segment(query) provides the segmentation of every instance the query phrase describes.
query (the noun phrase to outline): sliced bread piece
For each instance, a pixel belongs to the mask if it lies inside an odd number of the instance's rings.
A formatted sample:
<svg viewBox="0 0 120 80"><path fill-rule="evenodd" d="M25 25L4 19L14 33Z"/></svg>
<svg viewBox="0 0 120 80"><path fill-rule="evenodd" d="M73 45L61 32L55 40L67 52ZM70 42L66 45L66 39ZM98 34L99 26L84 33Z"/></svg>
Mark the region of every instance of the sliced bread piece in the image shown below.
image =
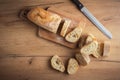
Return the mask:
<svg viewBox="0 0 120 80"><path fill-rule="evenodd" d="M73 43L77 42L79 39L81 35L82 31L81 27L79 26L77 27L74 29L72 30L74 31L69 32L66 36L66 38L65 36L66 41Z"/></svg>
<svg viewBox="0 0 120 80"><path fill-rule="evenodd" d="M85 43L87 44L93 41L94 40L96 40L96 37L94 35L90 34L89 33L86 39L86 42Z"/></svg>
<svg viewBox="0 0 120 80"><path fill-rule="evenodd" d="M56 33L58 29L60 23L62 19L59 15L49 12L40 7L36 6L38 7L33 8L28 12L27 17L28 19L40 27L41 27L51 32Z"/></svg>
<svg viewBox="0 0 120 80"><path fill-rule="evenodd" d="M95 53L91 54L96 58L98 58L102 56L103 52L103 47L104 47L103 43L98 43L98 46L96 51L95 52Z"/></svg>
<svg viewBox="0 0 120 80"><path fill-rule="evenodd" d="M86 44L86 36L84 35L82 35L79 41L78 46L80 49Z"/></svg>
<svg viewBox="0 0 120 80"><path fill-rule="evenodd" d="M80 53L76 53L75 56L80 65L86 66L86 65L90 63L90 60L89 55L85 55Z"/></svg>
<svg viewBox="0 0 120 80"><path fill-rule="evenodd" d="M68 74L75 74L77 71L79 67L79 65L76 59L72 58L70 58L68 62L68 65L67 70Z"/></svg>
<svg viewBox="0 0 120 80"><path fill-rule="evenodd" d="M93 41L90 43L85 45L80 49L80 53L85 55L89 55L95 53L96 49L97 51L98 46L98 42L97 41Z"/></svg>
<svg viewBox="0 0 120 80"><path fill-rule="evenodd" d="M98 46L96 51L93 53L92 54L93 57L98 58L100 57L103 51L103 47L101 42L100 44L98 41ZM89 34L86 39L86 44L88 44L93 41L97 39L96 38L94 35L90 34Z"/></svg>
<svg viewBox="0 0 120 80"><path fill-rule="evenodd" d="M67 19L66 20L65 18L64 23L61 30L60 35L63 37L65 37L67 31L69 26L70 26L71 20Z"/></svg>
<svg viewBox="0 0 120 80"><path fill-rule="evenodd" d="M55 69L61 72L64 72L65 70L65 68L63 62L59 56L55 55L54 55L51 60L51 66Z"/></svg>
<svg viewBox="0 0 120 80"><path fill-rule="evenodd" d="M101 56L105 57L109 56L110 52L110 41L104 41L104 42L103 55Z"/></svg>

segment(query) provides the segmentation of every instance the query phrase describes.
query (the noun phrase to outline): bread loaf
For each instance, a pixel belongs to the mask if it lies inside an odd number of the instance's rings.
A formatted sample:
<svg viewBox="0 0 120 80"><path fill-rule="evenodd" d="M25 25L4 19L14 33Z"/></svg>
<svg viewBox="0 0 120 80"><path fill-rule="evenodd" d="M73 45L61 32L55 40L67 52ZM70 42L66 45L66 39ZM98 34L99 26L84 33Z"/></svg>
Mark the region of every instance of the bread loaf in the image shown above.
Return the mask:
<svg viewBox="0 0 120 80"><path fill-rule="evenodd" d="M79 67L77 60L73 58L72 58L70 59L69 60L67 70L68 74L75 74L77 71Z"/></svg>
<svg viewBox="0 0 120 80"><path fill-rule="evenodd" d="M36 7L32 9L28 12L27 17L28 19L37 25L51 32L56 33L58 29L59 25L61 21L61 17L58 15L47 11L39 7Z"/></svg>
<svg viewBox="0 0 120 80"><path fill-rule="evenodd" d="M51 66L55 69L61 72L64 72L65 70L65 68L63 62L60 58L59 56L55 55L54 55L51 60Z"/></svg>
<svg viewBox="0 0 120 80"><path fill-rule="evenodd" d="M85 55L80 53L76 53L75 56L80 65L85 66L90 63L90 60L89 55Z"/></svg>
<svg viewBox="0 0 120 80"><path fill-rule="evenodd" d="M74 31L72 31L66 35L65 40L66 38L66 41L73 43L77 42L79 39L81 35L82 31L81 27L79 26L74 29L72 30Z"/></svg>
<svg viewBox="0 0 120 80"><path fill-rule="evenodd" d="M70 26L71 20L67 19L66 20L65 18L64 23L61 30L60 35L63 37L65 37L67 31L69 26Z"/></svg>

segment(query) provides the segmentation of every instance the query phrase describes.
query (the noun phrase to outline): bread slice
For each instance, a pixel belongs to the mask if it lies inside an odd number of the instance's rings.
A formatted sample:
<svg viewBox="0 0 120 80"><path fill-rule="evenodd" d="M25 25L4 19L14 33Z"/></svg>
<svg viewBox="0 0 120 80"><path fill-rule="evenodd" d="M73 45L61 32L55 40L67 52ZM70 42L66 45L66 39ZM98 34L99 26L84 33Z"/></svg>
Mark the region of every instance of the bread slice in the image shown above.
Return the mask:
<svg viewBox="0 0 120 80"><path fill-rule="evenodd" d="M88 44L94 40L96 40L96 37L94 35L90 34L89 33L86 39L86 42L84 43Z"/></svg>
<svg viewBox="0 0 120 80"><path fill-rule="evenodd" d="M55 69L61 72L64 72L65 70L65 68L63 62L60 58L59 56L55 55L54 55L51 60L51 66Z"/></svg>
<svg viewBox="0 0 120 80"><path fill-rule="evenodd" d="M61 30L60 35L63 37L65 37L67 31L69 26L70 26L71 20L67 19L66 20L65 18L64 23Z"/></svg>
<svg viewBox="0 0 120 80"><path fill-rule="evenodd" d="M86 44L86 36L84 35L82 35L79 41L78 46L80 49Z"/></svg>
<svg viewBox="0 0 120 80"><path fill-rule="evenodd" d="M98 58L102 56L103 52L103 47L104 47L103 43L98 43L98 46L96 51L95 52L95 53L91 54L96 58Z"/></svg>
<svg viewBox="0 0 120 80"><path fill-rule="evenodd" d="M72 30L74 31L69 32L66 36L66 38L65 36L66 41L73 43L77 42L79 39L81 35L82 31L81 27L79 26L77 27L74 29Z"/></svg>
<svg viewBox="0 0 120 80"><path fill-rule="evenodd" d="M70 59L69 60L67 70L68 74L75 74L77 71L79 67L79 65L76 59L72 58Z"/></svg>
<svg viewBox="0 0 120 80"><path fill-rule="evenodd" d="M76 53L75 56L80 65L86 66L86 65L90 63L90 60L89 55L85 55L80 53Z"/></svg>
<svg viewBox="0 0 120 80"><path fill-rule="evenodd" d="M103 44L98 42L98 46L96 51L93 53L92 54L93 57L97 58L101 57L101 55L103 51ZM96 40L97 40L95 36L91 34L89 34L86 39L86 44L88 44L93 41Z"/></svg>
<svg viewBox="0 0 120 80"><path fill-rule="evenodd" d="M105 57L109 56L110 52L110 42L108 41L104 41L104 42L103 55L101 56Z"/></svg>
<svg viewBox="0 0 120 80"><path fill-rule="evenodd" d="M89 55L95 53L95 51L96 51L98 46L98 42L95 40L96 41L92 41L91 43L85 45L80 49L80 53L85 55Z"/></svg>
<svg viewBox="0 0 120 80"><path fill-rule="evenodd" d="M58 29L60 23L62 19L61 18L59 15L49 12L39 7L36 7L32 9L28 12L27 17L28 19L37 25L51 32L56 33Z"/></svg>

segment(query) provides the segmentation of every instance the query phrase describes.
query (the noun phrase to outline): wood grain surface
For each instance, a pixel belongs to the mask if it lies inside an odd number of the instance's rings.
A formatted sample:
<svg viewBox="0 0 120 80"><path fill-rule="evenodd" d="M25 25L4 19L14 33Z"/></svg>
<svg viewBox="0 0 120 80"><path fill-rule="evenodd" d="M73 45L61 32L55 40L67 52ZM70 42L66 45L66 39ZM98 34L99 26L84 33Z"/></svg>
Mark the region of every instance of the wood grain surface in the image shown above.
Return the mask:
<svg viewBox="0 0 120 80"><path fill-rule="evenodd" d="M75 52L76 50L65 47L54 43L44 39L38 37L37 34L38 27L23 20L18 17L19 11L25 7L34 6L40 6L44 8L53 6L59 9L63 10L76 16L80 17L80 12L70 0L0 0L0 80L81 80L120 80L120 27L120 0L81 0L81 1L95 16L105 27L111 31L113 35L113 39L109 41L111 41L111 47L110 56L108 57L96 60L97 59L92 58L91 62L88 66L84 67L80 66L80 67L76 74L72 75L68 75L65 71L65 73L61 73L57 71L52 69L49 62L51 57L55 54L59 55L63 60L66 65L68 63L67 62L70 57L74 57ZM86 25L84 33L91 33L93 34L102 41L107 40L108 40L88 19L87 21L87 25Z"/></svg>

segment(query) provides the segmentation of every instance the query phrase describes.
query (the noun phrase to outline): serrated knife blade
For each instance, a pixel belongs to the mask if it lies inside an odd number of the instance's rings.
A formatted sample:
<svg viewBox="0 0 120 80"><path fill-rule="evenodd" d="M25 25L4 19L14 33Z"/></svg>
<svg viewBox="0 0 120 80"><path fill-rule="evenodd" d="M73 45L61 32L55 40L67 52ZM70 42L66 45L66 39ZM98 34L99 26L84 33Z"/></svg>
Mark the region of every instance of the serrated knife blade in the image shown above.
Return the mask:
<svg viewBox="0 0 120 80"><path fill-rule="evenodd" d="M112 35L110 31L109 31L98 21L86 7L78 0L73 0L71 1L75 3L75 4L82 13L95 25L100 31L110 39L112 39Z"/></svg>

